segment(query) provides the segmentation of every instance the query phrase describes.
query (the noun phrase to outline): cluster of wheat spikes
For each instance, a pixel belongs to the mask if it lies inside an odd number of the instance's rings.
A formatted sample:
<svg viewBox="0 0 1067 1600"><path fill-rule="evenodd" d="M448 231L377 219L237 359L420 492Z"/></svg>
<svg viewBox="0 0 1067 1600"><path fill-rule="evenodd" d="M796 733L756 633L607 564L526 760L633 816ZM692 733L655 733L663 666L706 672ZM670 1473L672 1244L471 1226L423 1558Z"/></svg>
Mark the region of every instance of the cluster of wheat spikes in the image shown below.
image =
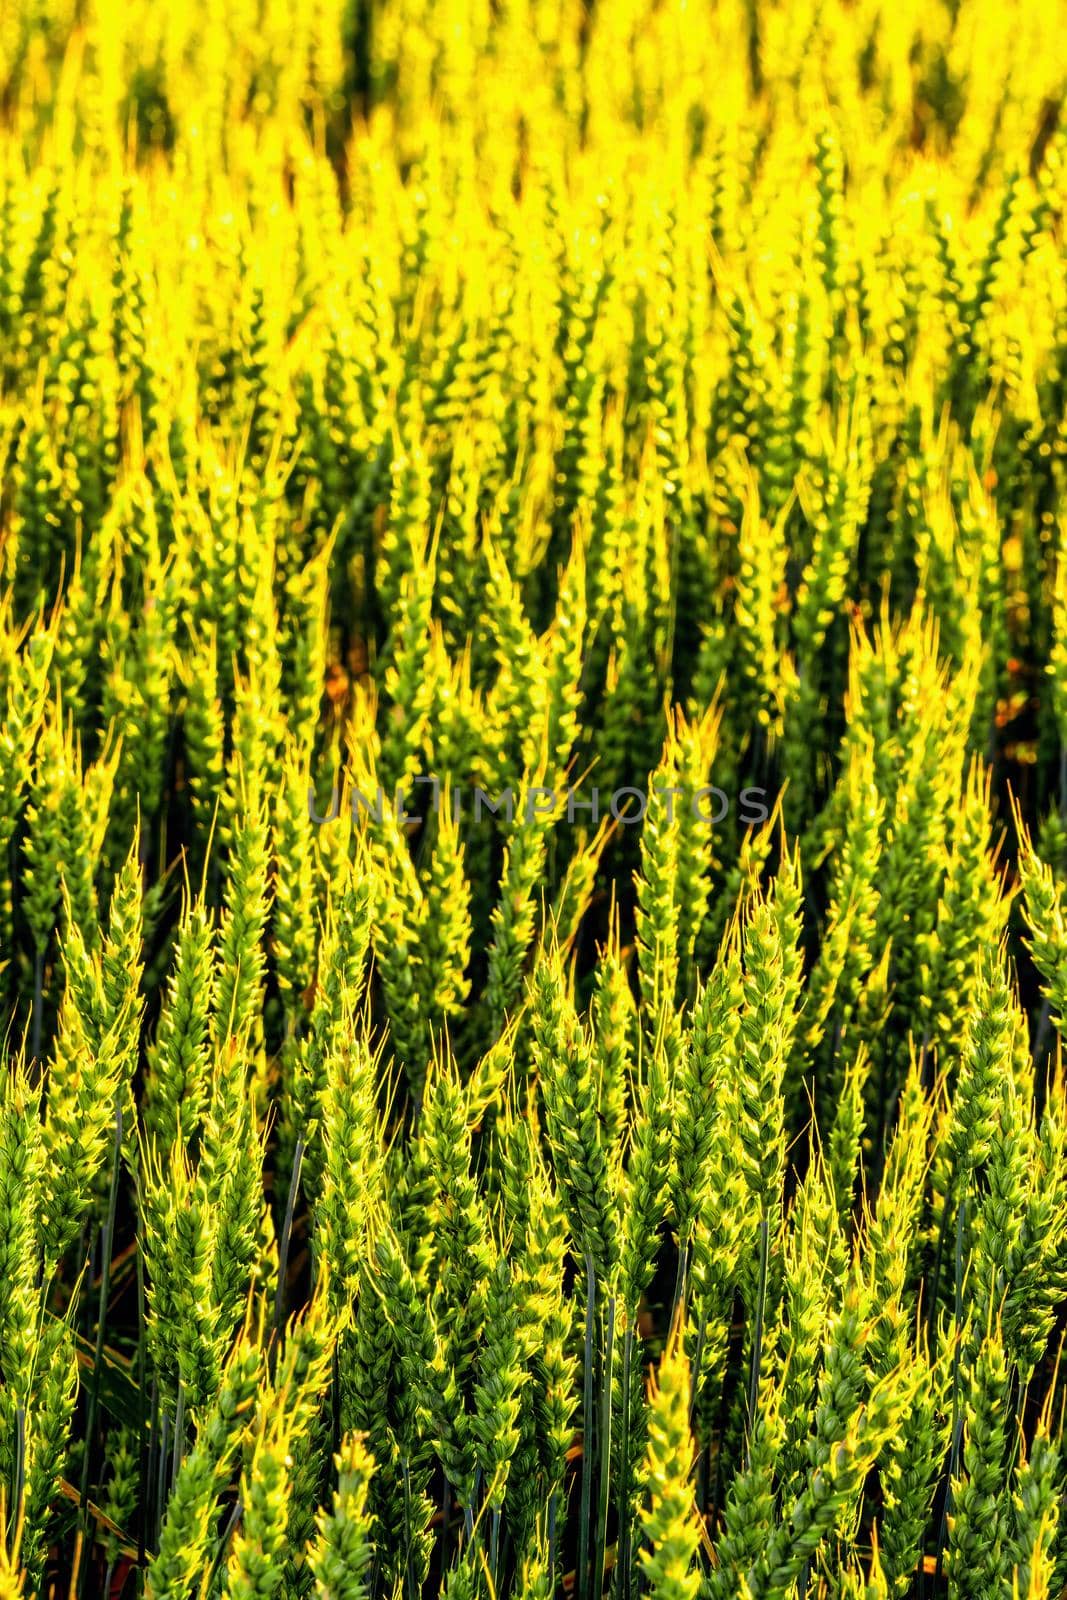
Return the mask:
<svg viewBox="0 0 1067 1600"><path fill-rule="evenodd" d="M11 0L0 6L0 1098L0 1600L427 1600L1058 1600L1067 1590L1067 1098L1060 1055L1067 1008L1067 28L1053 0Z"/></svg>

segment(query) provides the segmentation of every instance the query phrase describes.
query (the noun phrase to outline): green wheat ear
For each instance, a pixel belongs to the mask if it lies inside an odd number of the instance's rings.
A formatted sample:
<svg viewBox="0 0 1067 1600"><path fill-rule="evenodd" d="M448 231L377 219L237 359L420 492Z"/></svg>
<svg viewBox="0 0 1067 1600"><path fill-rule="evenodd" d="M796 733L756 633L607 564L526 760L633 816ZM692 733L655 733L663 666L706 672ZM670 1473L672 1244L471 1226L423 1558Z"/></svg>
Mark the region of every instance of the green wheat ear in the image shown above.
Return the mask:
<svg viewBox="0 0 1067 1600"><path fill-rule="evenodd" d="M567 992L562 964L557 953L540 961L531 979L531 1029L534 1040L534 1057L545 1107L546 1132L561 1191L568 1209L573 1240L605 1284L612 1280L619 1255L619 1224L614 1203L615 1178L603 1142L592 1054Z"/></svg>
<svg viewBox="0 0 1067 1600"><path fill-rule="evenodd" d="M692 1483L694 1444L690 1430L690 1397L689 1364L684 1355L680 1329L676 1330L658 1367L649 1393L648 1438L643 1467L644 1502L640 1513L644 1546L639 1557L649 1593L661 1600L694 1600L704 1583L696 1558L701 1542L701 1524L697 1514Z"/></svg>
<svg viewBox="0 0 1067 1600"><path fill-rule="evenodd" d="M211 1028L217 979L214 926L201 896L194 900L186 893L177 937L175 954L146 1075L144 1113L145 1128L160 1150L168 1150L180 1131L187 1142L196 1136L207 1103L211 1058Z"/></svg>
<svg viewBox="0 0 1067 1600"><path fill-rule="evenodd" d="M337 1484L330 1509L318 1512L316 1540L309 1554L309 1565L313 1573L318 1600L365 1600L370 1591L369 1572L373 1559L368 1495L375 1464L361 1436L353 1433L345 1438L334 1461L337 1475Z"/></svg>

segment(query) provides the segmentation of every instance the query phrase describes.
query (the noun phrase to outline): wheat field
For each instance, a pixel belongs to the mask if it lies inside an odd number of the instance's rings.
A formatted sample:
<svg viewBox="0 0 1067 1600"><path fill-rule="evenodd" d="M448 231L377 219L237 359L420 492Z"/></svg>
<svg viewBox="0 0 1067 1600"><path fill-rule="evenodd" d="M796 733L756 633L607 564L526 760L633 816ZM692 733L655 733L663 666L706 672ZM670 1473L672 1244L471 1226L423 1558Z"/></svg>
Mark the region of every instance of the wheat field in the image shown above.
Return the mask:
<svg viewBox="0 0 1067 1600"><path fill-rule="evenodd" d="M1060 1050L1067 1009L1067 14L1046 0L0 0L0 1463L0 1600L1061 1600L1067 1592L1067 1100Z"/></svg>

